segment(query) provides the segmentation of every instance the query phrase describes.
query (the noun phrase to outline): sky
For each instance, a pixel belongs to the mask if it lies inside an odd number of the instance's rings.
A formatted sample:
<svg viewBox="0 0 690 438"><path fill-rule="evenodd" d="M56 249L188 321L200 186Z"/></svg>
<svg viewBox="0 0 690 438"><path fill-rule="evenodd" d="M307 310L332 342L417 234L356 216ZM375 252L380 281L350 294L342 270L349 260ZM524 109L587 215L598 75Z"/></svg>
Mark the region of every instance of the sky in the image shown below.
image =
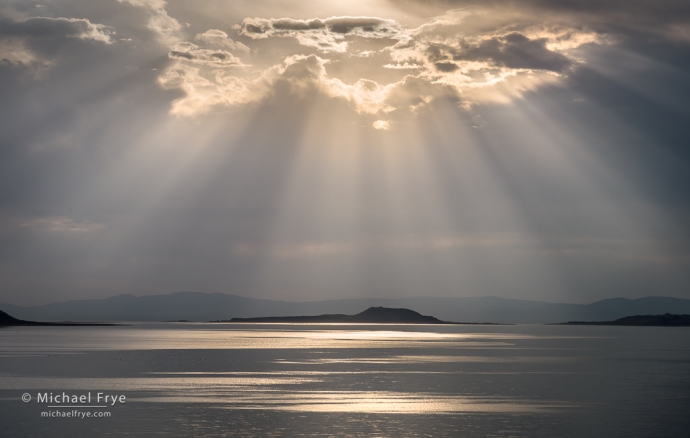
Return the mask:
<svg viewBox="0 0 690 438"><path fill-rule="evenodd" d="M615 297L673 296L690 299L690 5L681 0L631 1L558 0L490 1L420 0L281 1L159 0L0 0L0 302L27 305L128 294L143 295L188 291L217 292L290 301L370 297L485 296L580 303Z"/></svg>

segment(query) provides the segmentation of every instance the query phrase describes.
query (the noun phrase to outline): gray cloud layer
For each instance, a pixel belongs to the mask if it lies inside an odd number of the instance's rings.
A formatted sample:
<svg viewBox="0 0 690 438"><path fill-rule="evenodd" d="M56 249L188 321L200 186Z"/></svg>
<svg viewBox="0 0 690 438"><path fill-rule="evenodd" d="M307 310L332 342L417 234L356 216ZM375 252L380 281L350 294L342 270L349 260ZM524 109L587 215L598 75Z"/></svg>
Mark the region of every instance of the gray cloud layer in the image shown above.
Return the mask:
<svg viewBox="0 0 690 438"><path fill-rule="evenodd" d="M229 52L222 50L214 50L200 49L197 45L186 42L176 44L169 53L169 57L173 59L179 59L201 64L216 66L241 66L242 62Z"/></svg>
<svg viewBox="0 0 690 438"><path fill-rule="evenodd" d="M343 35L350 34L372 37L396 36L399 32L398 25L395 21L374 17L352 17L345 16L320 19L299 20L288 18L275 19L247 18L243 20L240 26L240 33L251 38L265 38L272 35L297 31L325 30Z"/></svg>
<svg viewBox="0 0 690 438"><path fill-rule="evenodd" d="M104 42L109 42L110 38L107 26L91 23L88 19L66 18L32 17L19 21L13 21L6 19L0 21L0 35L39 38L48 38L73 37L83 39L91 39Z"/></svg>
<svg viewBox="0 0 690 438"><path fill-rule="evenodd" d="M430 44L427 49L428 58L441 72L452 72L458 69L458 65L449 61L486 61L498 66L521 69L547 70L561 73L573 65L573 61L560 53L549 50L546 46L547 39L530 39L521 33L515 32L504 36L491 38L475 43L460 40L457 46L453 46L437 44Z"/></svg>

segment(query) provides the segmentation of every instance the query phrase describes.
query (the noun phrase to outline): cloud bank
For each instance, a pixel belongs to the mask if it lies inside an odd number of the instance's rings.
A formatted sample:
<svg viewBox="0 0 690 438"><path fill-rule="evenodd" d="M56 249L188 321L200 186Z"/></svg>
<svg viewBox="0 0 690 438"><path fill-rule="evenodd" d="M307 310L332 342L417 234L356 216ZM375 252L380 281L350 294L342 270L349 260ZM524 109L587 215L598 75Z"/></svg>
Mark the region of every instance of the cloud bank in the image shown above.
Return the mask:
<svg viewBox="0 0 690 438"><path fill-rule="evenodd" d="M270 90L280 82L302 83L290 88L297 93L307 90L346 100L357 113L382 114L398 111L416 112L432 101L441 98L455 100L460 107L468 108L477 103L488 101L505 102L541 85L553 83L584 63L581 51L586 45L611 43L611 39L592 30L566 23L552 23L546 26L523 15L519 26L501 21L491 22L479 31L463 26L477 17L486 17L492 10L479 8L448 11L415 28L408 28L394 20L376 17L336 16L328 18L297 19L287 18L245 18L236 27L238 34L251 40L290 39L313 54L289 54L290 45L274 52L278 59L263 58L260 50L250 56L250 49L230 39L225 32L212 29L196 36L197 42L224 46L251 58L260 59L269 65L249 78L242 72L230 74L199 67L183 77L173 72L186 68L175 64L160 78L166 89L176 86L188 95L174 103L172 113L188 115L206 112L219 105L231 106L259 101L271 95ZM218 52L202 51L190 43L179 43L169 54L181 64L242 65L239 59ZM328 73L329 64L359 56L375 59L356 81L345 81ZM409 72L404 77L389 82L369 79L387 70ZM167 79L170 75L178 77L174 82ZM353 43L360 44L357 50L351 48ZM362 45L375 49L361 49Z"/></svg>

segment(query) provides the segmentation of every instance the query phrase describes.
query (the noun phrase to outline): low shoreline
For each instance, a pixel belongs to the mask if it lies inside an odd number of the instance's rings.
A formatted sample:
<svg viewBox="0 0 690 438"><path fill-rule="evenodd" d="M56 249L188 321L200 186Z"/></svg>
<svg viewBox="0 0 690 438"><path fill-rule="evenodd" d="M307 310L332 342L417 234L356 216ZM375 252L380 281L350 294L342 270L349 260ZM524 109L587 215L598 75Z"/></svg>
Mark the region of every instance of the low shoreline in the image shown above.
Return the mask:
<svg viewBox="0 0 690 438"><path fill-rule="evenodd" d="M690 327L690 315L685 315L669 314L667 313L663 315L640 315L630 316L611 321L573 321L562 323L555 323L549 325L586 325L609 326L636 326L659 327Z"/></svg>

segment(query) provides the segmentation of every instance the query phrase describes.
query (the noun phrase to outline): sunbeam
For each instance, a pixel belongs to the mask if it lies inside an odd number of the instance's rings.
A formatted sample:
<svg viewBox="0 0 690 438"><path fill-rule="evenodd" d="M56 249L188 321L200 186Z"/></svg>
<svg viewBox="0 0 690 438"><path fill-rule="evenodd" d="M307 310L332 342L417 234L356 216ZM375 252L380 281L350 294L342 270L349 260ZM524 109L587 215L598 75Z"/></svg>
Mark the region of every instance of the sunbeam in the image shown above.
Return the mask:
<svg viewBox="0 0 690 438"><path fill-rule="evenodd" d="M159 293L187 289L289 300L430 296L496 296L552 301L585 302L612 296L686 295L688 251L686 192L685 107L681 94L687 67L676 55L686 43L676 22L673 33L631 12L625 25L611 27L612 9L573 10L529 2L519 9L516 5L427 2L344 4L251 4L191 6L180 2L121 1L75 16L79 8L57 7L41 16L6 5L0 35L1 71L7 98L3 103L3 180L12 192L3 198L2 218L8 240L2 269L10 300L27 303L128 293Z"/></svg>

